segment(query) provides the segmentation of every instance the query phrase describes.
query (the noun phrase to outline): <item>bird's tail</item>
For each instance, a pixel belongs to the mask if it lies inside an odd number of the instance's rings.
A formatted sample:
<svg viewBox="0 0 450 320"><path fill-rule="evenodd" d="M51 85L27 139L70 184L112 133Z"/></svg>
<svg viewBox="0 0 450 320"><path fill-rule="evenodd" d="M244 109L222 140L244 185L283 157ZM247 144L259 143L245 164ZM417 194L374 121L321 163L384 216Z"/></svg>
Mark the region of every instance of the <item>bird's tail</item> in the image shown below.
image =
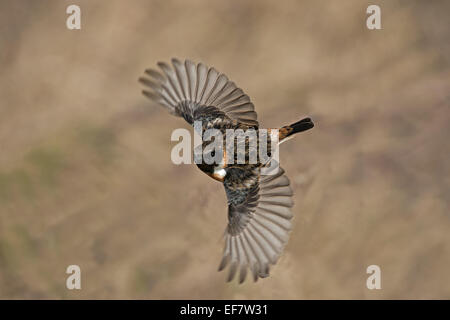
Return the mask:
<svg viewBox="0 0 450 320"><path fill-rule="evenodd" d="M283 127L279 129L279 139L280 143L292 137L294 134L308 130L314 127L314 124L310 118L306 118L287 126L283 126Z"/></svg>

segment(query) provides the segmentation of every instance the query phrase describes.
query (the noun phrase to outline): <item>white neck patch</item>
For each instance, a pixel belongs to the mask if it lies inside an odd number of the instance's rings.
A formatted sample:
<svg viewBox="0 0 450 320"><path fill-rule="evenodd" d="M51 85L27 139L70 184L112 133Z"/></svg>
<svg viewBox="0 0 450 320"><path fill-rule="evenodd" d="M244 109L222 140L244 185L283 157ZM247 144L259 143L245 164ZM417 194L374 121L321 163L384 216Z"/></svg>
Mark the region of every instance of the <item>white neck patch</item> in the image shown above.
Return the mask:
<svg viewBox="0 0 450 320"><path fill-rule="evenodd" d="M226 175L226 170L222 168L215 168L214 170L214 174L220 177L220 178L224 178Z"/></svg>

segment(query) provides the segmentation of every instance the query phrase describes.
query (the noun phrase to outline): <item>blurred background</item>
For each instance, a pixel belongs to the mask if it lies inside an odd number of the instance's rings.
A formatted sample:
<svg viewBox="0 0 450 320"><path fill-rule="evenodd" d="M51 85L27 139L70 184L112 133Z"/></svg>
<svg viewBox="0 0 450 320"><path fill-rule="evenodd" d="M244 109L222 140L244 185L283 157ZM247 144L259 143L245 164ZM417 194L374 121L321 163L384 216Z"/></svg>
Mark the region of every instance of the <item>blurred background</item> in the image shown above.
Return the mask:
<svg viewBox="0 0 450 320"><path fill-rule="evenodd" d="M449 159L450 85L449 1L334 1L330 0L310 1L204 1L25 1L1 0L0 13L0 299L36 298L41 299L115 298L173 299L369 299L450 298L450 167ZM281 146L281 160L294 189L294 227L285 252L267 280L225 284L226 273L216 272L224 248L220 237L227 223L226 197L222 185L204 175L193 165L175 166L170 160L172 129L189 126L142 96L138 79L145 69L174 57L187 58L213 66L242 87L255 104L261 127L277 127L310 115L317 126ZM370 3L381 6L382 30L366 29L366 9ZM366 267L373 264L381 266L382 290L366 289ZM66 29L66 7L72 3L81 6L81 30ZM82 290L66 290L67 265L80 265Z"/></svg>

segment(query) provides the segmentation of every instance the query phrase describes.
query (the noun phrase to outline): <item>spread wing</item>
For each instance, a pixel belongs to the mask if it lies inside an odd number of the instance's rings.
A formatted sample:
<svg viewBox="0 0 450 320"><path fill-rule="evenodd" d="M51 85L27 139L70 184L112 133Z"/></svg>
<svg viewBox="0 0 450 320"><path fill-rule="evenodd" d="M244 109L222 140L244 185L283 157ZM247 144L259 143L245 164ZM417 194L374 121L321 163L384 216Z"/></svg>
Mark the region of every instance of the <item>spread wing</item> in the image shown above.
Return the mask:
<svg viewBox="0 0 450 320"><path fill-rule="evenodd" d="M143 90L143 94L165 107L166 107L171 114L182 117L192 125L195 120L201 120L212 121L216 118L224 115L235 122L254 127L258 127L257 115L254 110L254 106L247 95L223 74L214 69L208 67L202 63L196 64L189 60L182 62L176 59L172 59L172 67L164 62L157 63L163 73L150 69L145 71L147 77L142 77L138 80L149 88L147 90Z"/></svg>
<svg viewBox="0 0 450 320"><path fill-rule="evenodd" d="M260 175L260 169L258 168L251 172L240 172L242 183L240 188L226 178L224 184L228 200L228 214L229 222L225 235L225 246L222 260L219 267L219 271L225 268L229 263L230 267L227 281L231 281L239 269L239 282L242 283L246 279L247 269L251 270L254 280L269 276L269 266L276 263L281 254L288 239L291 226L291 220L293 216L290 209L293 205L292 196L292 191L289 185L289 180L284 174L284 170L280 168L275 175ZM230 175L228 179L233 180L235 173L229 171ZM237 168L232 170L242 170Z"/></svg>

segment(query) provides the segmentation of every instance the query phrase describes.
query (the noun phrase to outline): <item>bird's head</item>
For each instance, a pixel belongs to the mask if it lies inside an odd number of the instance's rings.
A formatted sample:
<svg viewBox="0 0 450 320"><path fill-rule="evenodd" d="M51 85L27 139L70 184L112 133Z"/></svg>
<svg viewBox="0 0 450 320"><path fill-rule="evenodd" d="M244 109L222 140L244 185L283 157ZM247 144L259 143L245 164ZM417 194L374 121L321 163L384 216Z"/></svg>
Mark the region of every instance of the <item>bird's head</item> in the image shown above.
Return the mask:
<svg viewBox="0 0 450 320"><path fill-rule="evenodd" d="M198 168L212 178L218 181L223 182L225 177L227 173L226 169L222 164L218 165L210 164L212 165L210 165L202 163L201 164L197 164Z"/></svg>
<svg viewBox="0 0 450 320"><path fill-rule="evenodd" d="M207 164L203 162L199 164L197 164L198 168L212 178L218 181L223 182L226 175L226 159L227 155L225 150L223 150L221 155L222 160L218 163ZM216 156L215 151L216 150L212 150L209 155L213 158Z"/></svg>

